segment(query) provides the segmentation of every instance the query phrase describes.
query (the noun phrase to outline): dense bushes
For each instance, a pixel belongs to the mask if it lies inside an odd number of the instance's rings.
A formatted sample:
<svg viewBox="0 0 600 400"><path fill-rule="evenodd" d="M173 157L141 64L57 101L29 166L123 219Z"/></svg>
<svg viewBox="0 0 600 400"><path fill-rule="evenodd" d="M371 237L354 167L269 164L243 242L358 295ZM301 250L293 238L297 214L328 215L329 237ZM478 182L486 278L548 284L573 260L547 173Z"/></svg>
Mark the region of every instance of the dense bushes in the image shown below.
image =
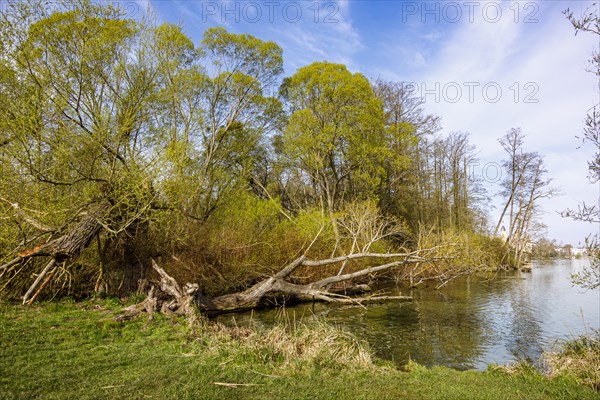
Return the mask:
<svg viewBox="0 0 600 400"><path fill-rule="evenodd" d="M125 294L133 290L123 290L124 275L120 263L126 258L142 261L143 257L154 257L179 282L194 282L199 284L205 295L213 296L238 291L276 271L305 252L309 258L320 259L345 254L365 252L402 252L420 250L420 255L434 261L402 267L390 276L399 279L416 279L438 278L443 281L465 273L496 270L510 264L507 248L502 239L450 229L439 232L423 226L415 234L399 219L383 216L373 201L349 203L331 218L317 209L303 211L293 214L285 211L276 199L262 199L249 192L239 191L224 202L222 206L205 221L184 217L174 218L172 213L157 212L149 222L144 242L127 247L127 236L104 234L85 251L74 265L60 267L53 283L45 289L48 296L59 295L84 296L95 291L113 294ZM16 297L27 288L29 274L17 277L18 269L5 270L2 292L5 297ZM338 264L320 268L300 268L294 279L301 283L337 274L342 266ZM139 276L137 290L145 291L152 272L147 270ZM344 271L349 272L365 267L365 261L354 261L343 265ZM40 267L32 260L28 266L32 271Z"/></svg>

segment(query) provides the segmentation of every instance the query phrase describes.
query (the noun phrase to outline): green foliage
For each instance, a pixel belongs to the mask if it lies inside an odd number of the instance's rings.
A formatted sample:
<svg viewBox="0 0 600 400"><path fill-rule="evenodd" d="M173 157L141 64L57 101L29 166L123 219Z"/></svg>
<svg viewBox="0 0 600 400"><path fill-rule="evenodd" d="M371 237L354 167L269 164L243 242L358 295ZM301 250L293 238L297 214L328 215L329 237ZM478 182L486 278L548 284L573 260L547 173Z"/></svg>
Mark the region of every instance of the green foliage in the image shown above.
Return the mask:
<svg viewBox="0 0 600 400"><path fill-rule="evenodd" d="M282 90L290 108L291 114L281 142L281 150L285 159L289 162L291 168L298 168L314 182L313 190L322 207L332 213L339 209L341 200L350 196L354 198L368 197L372 190L382 162L389 153L384 141L383 120L383 112L381 104L374 94L369 82L363 75L350 73L344 65L320 62L301 68L292 77L285 79Z"/></svg>
<svg viewBox="0 0 600 400"><path fill-rule="evenodd" d="M275 42L264 42L248 34L231 34L221 27L217 28L210 28L206 31L202 42L208 53L214 57L213 62L214 66L220 69L230 71L239 71L248 76L265 79L272 79L283 72L283 65L282 50Z"/></svg>
<svg viewBox="0 0 600 400"><path fill-rule="evenodd" d="M149 258L160 247L174 248L185 239L160 235L157 231L184 232L186 228L174 228L170 222L182 222L181 216L205 220L246 186L264 145L271 123L278 118L281 107L278 101L264 93L282 71L281 49L274 42L264 42L249 35L230 34L223 29L210 29L198 49L179 27L168 24L159 25L124 19L122 10L109 4L85 2L61 4L57 11L46 14L35 1L12 4L0 15L0 32L6 39L0 71L1 148L0 167L6 178L0 185L0 198L2 217L1 251L10 257L21 242L26 250L45 236L61 234L92 205L107 200L112 207L102 222L104 234L98 247L99 257L82 260L83 264L100 261L99 273L90 275L107 278L107 270L139 268L143 277ZM128 279L125 271L114 275L116 280ZM124 286L138 285L135 277Z"/></svg>
<svg viewBox="0 0 600 400"><path fill-rule="evenodd" d="M421 227L416 240L419 249L427 250L426 255L435 258L439 258L439 261L432 263L426 263L420 268L419 273L425 276L441 277L445 279L450 277L467 273L490 272L513 265L515 263L510 256L510 249L502 239L465 231L459 231L450 229L438 232L431 228Z"/></svg>
<svg viewBox="0 0 600 400"><path fill-rule="evenodd" d="M206 294L215 295L244 289L247 285L275 272L307 250L310 257L322 257L330 255L334 242L329 220L317 211L305 211L290 219L284 214L277 199L261 199L246 191L239 191L226 199L218 210L213 213L207 222L182 219L174 221L164 220L170 231L180 239L179 243L163 243L163 252L175 256L164 260L167 271L180 282L198 282ZM168 219L170 214L165 214L164 218Z"/></svg>
<svg viewBox="0 0 600 400"><path fill-rule="evenodd" d="M317 62L301 68L282 81L279 98L272 95L283 71L282 50L276 43L218 28L208 29L197 44L179 26L150 19L130 20L118 5L85 1L60 3L56 10L48 11L41 0L10 3L0 14L0 157L0 256L3 261L65 234L100 204L109 204L105 215L98 217L103 232L89 243L78 260L70 260L56 268L43 294L49 297L57 293L80 296L91 291L123 294L141 289L151 276L150 258L158 258L179 282L198 282L207 295L239 290L282 267L305 252L312 259L362 251L393 252L414 249L418 241L409 239L420 225L436 226L429 243L458 241L465 249L456 258L464 265L500 265L497 245L472 233L478 230L476 220L481 214L477 188L467 179L466 166L474 157L467 133L430 138L439 128L439 118L424 114L420 102L401 83L373 82L339 64ZM0 271L0 294L17 298L47 262L41 259ZM339 266L306 272L305 278L334 273ZM365 265L357 263L344 263L348 271Z"/></svg>

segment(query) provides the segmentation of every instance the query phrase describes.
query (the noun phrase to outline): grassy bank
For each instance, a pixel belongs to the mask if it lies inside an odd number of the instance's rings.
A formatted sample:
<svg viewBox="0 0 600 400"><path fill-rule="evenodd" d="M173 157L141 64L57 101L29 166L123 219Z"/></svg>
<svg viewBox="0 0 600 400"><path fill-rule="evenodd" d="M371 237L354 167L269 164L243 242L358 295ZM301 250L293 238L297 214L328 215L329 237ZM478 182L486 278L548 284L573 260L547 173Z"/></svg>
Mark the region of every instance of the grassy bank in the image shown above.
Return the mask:
<svg viewBox="0 0 600 400"><path fill-rule="evenodd" d="M589 386L600 392L600 330L596 330L590 334L565 343L556 351L545 354L545 360L549 367L551 376L568 376L574 379L581 384Z"/></svg>
<svg viewBox="0 0 600 400"><path fill-rule="evenodd" d="M245 328L228 328L199 321L193 324L181 319L171 320L158 315L154 321L142 319L120 323L113 320L121 306L115 301L91 301L82 303L50 303L27 308L0 304L0 398L44 399L73 398L233 399L237 398L342 399L467 399L590 399L599 397L589 386L579 384L575 377L560 373L551 379L529 369L511 373L498 369L485 372L472 371L462 372L440 367L429 369L413 364L402 371L372 358L369 351L352 336L325 324L289 329L278 327L262 332ZM223 384L243 384L239 386L227 386Z"/></svg>

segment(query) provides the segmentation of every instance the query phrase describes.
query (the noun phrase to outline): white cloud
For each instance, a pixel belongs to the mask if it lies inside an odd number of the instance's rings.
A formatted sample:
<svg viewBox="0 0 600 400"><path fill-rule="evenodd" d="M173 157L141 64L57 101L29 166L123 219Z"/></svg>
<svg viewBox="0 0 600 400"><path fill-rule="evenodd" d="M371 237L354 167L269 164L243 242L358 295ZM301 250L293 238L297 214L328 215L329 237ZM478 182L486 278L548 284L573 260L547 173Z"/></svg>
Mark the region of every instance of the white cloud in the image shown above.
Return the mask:
<svg viewBox="0 0 600 400"><path fill-rule="evenodd" d="M302 2L304 17L299 21L294 23L285 21L271 26L270 30L284 49L288 73L292 73L298 68L316 61L328 61L346 64L350 69L357 69L354 57L363 46L360 36L353 26L351 15L351 3L347 0L340 0L336 2L320 3ZM315 5L321 6L316 10Z"/></svg>
<svg viewBox="0 0 600 400"><path fill-rule="evenodd" d="M498 161L502 154L496 140L511 127L521 127L526 135L526 145L529 150L545 154L549 174L567 195L546 201L543 206L548 213L544 220L549 226L549 236L571 242L578 242L595 228L587 224L570 223L561 218L556 212L577 205L575 199L593 201L599 192L586 181L587 167L585 160L589 152L577 149L579 142L574 136L580 134L586 110L598 99L595 76L585 71L586 62L598 42L592 37L574 36L572 28L560 12L560 3L548 9L540 8L539 23L527 25L508 19L492 24L480 20L474 23L463 23L446 42L431 70L424 73L423 80L428 90L434 90L439 81L440 101L436 102L432 93L427 96L426 109L442 116L445 132L457 130L469 131L483 161ZM456 86L462 88L462 97L454 104ZM473 82L473 101L469 101L469 88L464 82ZM502 90L502 95L496 103L489 100L495 100L496 86ZM482 89L488 84L488 99Z"/></svg>

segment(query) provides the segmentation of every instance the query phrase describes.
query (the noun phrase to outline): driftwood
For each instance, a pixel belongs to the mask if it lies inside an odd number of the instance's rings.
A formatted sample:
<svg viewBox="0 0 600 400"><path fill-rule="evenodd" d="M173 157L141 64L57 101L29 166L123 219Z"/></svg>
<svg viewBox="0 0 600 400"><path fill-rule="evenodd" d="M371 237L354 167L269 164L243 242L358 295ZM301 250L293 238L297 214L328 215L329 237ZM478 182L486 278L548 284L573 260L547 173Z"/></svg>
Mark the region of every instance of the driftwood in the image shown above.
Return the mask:
<svg viewBox="0 0 600 400"><path fill-rule="evenodd" d="M276 274L254 285L245 291L221 296L214 298L198 297L197 306L201 311L216 312L242 311L258 307L264 300L274 296L281 295L289 296L300 301L321 301L330 303L357 304L374 300L372 297L350 297L338 294L328 290L327 287L340 282L347 281L374 273L384 271L398 266L423 260L416 252L395 254L362 253L321 260L311 260L303 256L299 257ZM318 267L360 259L376 259L378 258L385 259L402 258L399 260L363 269L355 272L328 277L308 284L303 285L292 283L286 280L295 270L302 266L309 267ZM386 299L395 300L409 300L413 298L394 296L396 297L379 296L375 301L381 301Z"/></svg>
<svg viewBox="0 0 600 400"><path fill-rule="evenodd" d="M159 311L164 314L171 315L191 315L195 313L194 298L199 288L197 284L186 284L182 289L175 279L170 276L152 259L152 267L160 275L160 280L157 286L152 285L145 301L128 307L123 310L124 313L116 318L119 321L127 320L133 318L143 312L147 312L151 320L155 312Z"/></svg>
<svg viewBox="0 0 600 400"><path fill-rule="evenodd" d="M160 291L156 291L154 286L144 302L124 309L124 314L116 318L121 320L128 319L146 310L151 317L157 310L167 314L190 315L197 311L213 314L250 310L261 306L267 301L283 297L301 301L318 301L345 304L358 304L388 301L410 301L413 297L403 296L374 296L352 297L328 290L331 285L407 264L427 261L417 251L409 253L386 254L374 253L362 253L321 260L311 260L302 255L274 275L257 283L246 290L213 298L209 298L201 295L197 284L186 284L183 288L152 259L152 266L160 277L159 285ZM362 269L358 271L341 275L332 276L304 285L290 282L286 280L296 270L301 267L319 267L359 259L400 259L394 261Z"/></svg>

